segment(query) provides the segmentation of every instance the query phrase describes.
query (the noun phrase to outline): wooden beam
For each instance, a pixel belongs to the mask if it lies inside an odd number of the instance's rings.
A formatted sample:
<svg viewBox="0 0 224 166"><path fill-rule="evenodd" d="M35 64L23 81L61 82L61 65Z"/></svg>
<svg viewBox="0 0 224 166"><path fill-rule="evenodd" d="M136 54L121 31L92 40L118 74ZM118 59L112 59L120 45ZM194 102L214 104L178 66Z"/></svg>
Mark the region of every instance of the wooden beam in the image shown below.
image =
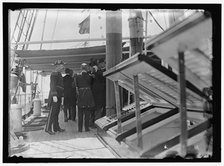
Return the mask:
<svg viewBox="0 0 224 166"><path fill-rule="evenodd" d="M47 71L52 71L56 68L54 66L52 67L53 66L49 67L45 66L40 67L36 66L31 66L29 67L33 70ZM65 68L69 68L75 70L73 69L80 70L80 66L65 66Z"/></svg>
<svg viewBox="0 0 224 166"><path fill-rule="evenodd" d="M117 118L118 119L117 122L118 129L117 130L118 132L116 133L120 134L122 132L121 119L121 109L120 96L120 92L119 88L118 81L114 81L115 95L116 106Z"/></svg>
<svg viewBox="0 0 224 166"><path fill-rule="evenodd" d="M185 86L186 88L185 75L185 66L184 51L181 47L179 51L178 49L179 62L178 60L179 68L179 77L178 75L179 83L179 92L180 90L179 96L180 94L179 99L180 103L179 104L180 115L181 127L181 132L180 139L181 149L180 149L182 157L184 157L187 153L187 140L188 136L187 127L187 119L186 102L186 91Z"/></svg>
<svg viewBox="0 0 224 166"><path fill-rule="evenodd" d="M92 56L96 56L105 55L105 51L104 53L97 53L85 54L81 54L67 55L55 55L43 56L29 57L22 57L22 59L41 59L39 58L44 59L55 58L59 58L63 59L64 58L71 58L75 57L73 58L77 57Z"/></svg>
<svg viewBox="0 0 224 166"><path fill-rule="evenodd" d="M150 75L151 74L145 73L144 76L146 76L148 80L152 81L152 82L161 87L169 87L173 85L167 86L170 84L168 83L161 82L164 80L161 80L155 77ZM167 92L168 90L172 91L173 94L175 94L175 96L178 96L177 90L176 92L175 90L171 88L166 88L168 89ZM171 93L170 95L172 95Z"/></svg>
<svg viewBox="0 0 224 166"><path fill-rule="evenodd" d="M39 44L43 43L41 44L52 43L62 43L77 42L93 41L106 41L106 38L95 38L89 39L85 38L87 39L73 39L57 40L53 40L37 41L32 41L24 42L12 43L13 45L17 45L32 44ZM130 39L130 37L123 37L122 40L124 40L129 41ZM148 36L143 38L150 39L152 38L155 37L155 34L154 36Z"/></svg>
<svg viewBox="0 0 224 166"><path fill-rule="evenodd" d="M174 148L176 150L174 147L179 144L179 135L175 135L174 137L170 138L169 137L166 141L161 143L157 145L152 148L149 149L142 153L141 157L154 158L158 155L162 153L166 151L166 150L164 151L164 146L170 147L168 149L168 150L172 150ZM195 126L189 130L189 134L188 137L190 143L194 137L199 135L199 133L201 133L208 129L209 125L209 121L205 121L201 123L200 124ZM197 139L198 141L198 138Z"/></svg>
<svg viewBox="0 0 224 166"><path fill-rule="evenodd" d="M83 63L88 63L91 61L70 61L66 63L65 66L68 65L81 65ZM52 63L50 63L46 61L47 62L39 63L33 63L32 66L52 66Z"/></svg>
<svg viewBox="0 0 224 166"><path fill-rule="evenodd" d="M209 86L208 84L197 75L194 74L196 73L194 73L189 69L186 67L185 66L185 71L188 82L189 81L195 86L202 91L203 88ZM177 58L172 57L167 59L166 60L169 65L171 65L172 68L177 69L178 69L178 58Z"/></svg>
<svg viewBox="0 0 224 166"><path fill-rule="evenodd" d="M143 122L141 126L143 130L145 129L149 130L146 132L149 133L149 131L152 131L172 121L178 117L177 112L178 114L178 108L175 108L167 112L155 117L144 122ZM135 137L136 129L137 128L133 127L125 131L120 134L117 135L116 140L119 142L126 138L127 136L128 138L129 136L128 141L133 139L129 139L131 138L129 137ZM156 112L156 110L150 110L154 108L152 105L151 108L148 110L146 111ZM146 118L145 116L152 116L146 114L142 119ZM154 107L157 108L159 107Z"/></svg>
<svg viewBox="0 0 224 166"><path fill-rule="evenodd" d="M73 62L71 61L83 62L88 61L89 63L92 57L90 56L88 57L78 57L70 58L64 57L66 58L62 57L64 58L61 57L57 58L41 59L43 58L35 59L29 59L25 60L25 64L30 65L34 64L49 63L53 64L56 60L61 59L66 63ZM95 56L97 57L93 57L97 59L104 58L104 56Z"/></svg>
<svg viewBox="0 0 224 166"><path fill-rule="evenodd" d="M127 121L135 117L135 112L133 111L128 114L122 117L121 116L121 121L122 123ZM103 130L107 131L109 129L117 125L117 121L114 121L108 124L103 127ZM145 113L145 112L149 111L153 108L155 107L152 105L150 105L146 107L139 111L141 111L141 114ZM121 135L122 135L128 131L122 131ZM118 137L120 135L117 135L116 140L119 141L120 141ZM135 134L136 132L136 128L133 128L134 132Z"/></svg>
<svg viewBox="0 0 224 166"><path fill-rule="evenodd" d="M134 87L134 91L135 103L136 107L134 108L136 108L135 112L136 116L136 129L137 129L138 147L140 147L142 150L143 146L142 131L141 117L140 112L140 103L139 94L138 79L138 75L134 75L133 77L134 83L133 81Z"/></svg>

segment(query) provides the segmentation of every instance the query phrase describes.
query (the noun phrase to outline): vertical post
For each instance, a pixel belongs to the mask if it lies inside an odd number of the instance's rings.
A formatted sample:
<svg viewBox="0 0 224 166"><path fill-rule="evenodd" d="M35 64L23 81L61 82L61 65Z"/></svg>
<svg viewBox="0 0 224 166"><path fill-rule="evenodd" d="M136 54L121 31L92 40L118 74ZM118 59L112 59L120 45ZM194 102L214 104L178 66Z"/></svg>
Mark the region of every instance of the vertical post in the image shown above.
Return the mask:
<svg viewBox="0 0 224 166"><path fill-rule="evenodd" d="M118 92L120 92L119 88L118 81L114 81L115 95L116 104L116 108L118 123L117 121L118 125L118 133L117 131L118 134L122 132L121 121L121 108L120 97L120 93Z"/></svg>
<svg viewBox="0 0 224 166"><path fill-rule="evenodd" d="M19 104L21 105L21 101L20 92L20 87L18 85L18 91L17 95L18 103Z"/></svg>
<svg viewBox="0 0 224 166"><path fill-rule="evenodd" d="M145 44L144 42L145 55L147 55L147 47L146 46L147 34L148 20L148 12L146 9L146 14L145 27Z"/></svg>
<svg viewBox="0 0 224 166"><path fill-rule="evenodd" d="M141 11L131 9L130 11L130 15L128 20L129 22L130 38L131 51L131 55L135 55L138 52L142 53L143 47L143 19Z"/></svg>
<svg viewBox="0 0 224 166"><path fill-rule="evenodd" d="M131 93L132 92L128 91L128 105L131 104ZM129 59L131 56L131 41L129 44Z"/></svg>
<svg viewBox="0 0 224 166"><path fill-rule="evenodd" d="M186 103L186 93L185 86L186 88L185 77L185 65L184 54L184 50L181 45L178 50L179 62L179 77L178 75L179 83L179 92L180 96L179 97L180 104L179 108L180 112L181 130L180 140L181 150L181 155L184 157L186 155L187 149L187 139L188 135L187 130L187 120Z"/></svg>
<svg viewBox="0 0 224 166"><path fill-rule="evenodd" d="M43 91L43 76L41 74L41 85L42 97L42 101L44 104L44 99L43 94L44 96Z"/></svg>
<svg viewBox="0 0 224 166"><path fill-rule="evenodd" d="M32 105L32 98L33 86L34 86L33 83L34 83L33 78L34 74L32 69L30 72L30 84L31 82L30 91L30 97L31 101L30 99L31 103Z"/></svg>
<svg viewBox="0 0 224 166"><path fill-rule="evenodd" d="M128 105L131 104L130 101L131 92L129 90L128 92Z"/></svg>
<svg viewBox="0 0 224 166"><path fill-rule="evenodd" d="M130 51L129 51L131 55L129 56L132 56L139 52L140 53L142 53L143 49L143 21L142 12L140 10L136 10L132 9L129 12L129 20L128 18L129 23L130 39L130 48L129 46ZM132 101L134 100L134 96L132 95L130 95L130 100Z"/></svg>
<svg viewBox="0 0 224 166"><path fill-rule="evenodd" d="M27 110L26 110L26 105L28 104L26 103L27 100L26 99L27 98L26 92L27 93L27 90L25 91L25 107L24 108L25 108L25 110L27 112ZM24 67L24 70L25 72L24 73L25 73L25 78L27 78L26 73L28 73L26 72L26 68ZM26 86L26 85L25 85ZM26 88L27 89L27 88Z"/></svg>
<svg viewBox="0 0 224 166"><path fill-rule="evenodd" d="M135 75L133 76L134 80L134 91L135 95L134 93L136 108L135 112L136 118L136 126L137 132L138 144L138 148L139 146L142 150L143 146L142 133L141 115L140 114L140 105L139 94L138 79L138 75Z"/></svg>
<svg viewBox="0 0 224 166"><path fill-rule="evenodd" d="M122 52L122 18L121 11L107 11L106 14L106 70L110 69L112 67L121 62ZM115 106L115 95L113 82L107 79L106 80L106 116L110 116L116 113Z"/></svg>

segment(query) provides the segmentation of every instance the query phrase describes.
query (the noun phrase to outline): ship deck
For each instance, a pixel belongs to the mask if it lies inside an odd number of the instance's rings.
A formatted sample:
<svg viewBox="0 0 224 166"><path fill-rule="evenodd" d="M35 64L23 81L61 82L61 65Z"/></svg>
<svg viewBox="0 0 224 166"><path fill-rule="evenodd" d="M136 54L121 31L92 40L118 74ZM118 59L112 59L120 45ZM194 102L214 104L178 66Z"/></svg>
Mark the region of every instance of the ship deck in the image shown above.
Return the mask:
<svg viewBox="0 0 224 166"><path fill-rule="evenodd" d="M112 150L107 147L99 138L97 135L97 129L93 129L88 132L78 132L78 124L77 120L73 121L64 122L63 118L63 113L61 110L59 116L59 121L60 127L65 129L65 132L58 132L54 135L50 135L46 133L44 129L35 131L30 131L25 133L26 135L26 139L24 139L25 143L29 146L28 150L13 155L21 156L24 158L116 158L116 155L114 155ZM41 112L41 116L45 116L47 115Z"/></svg>

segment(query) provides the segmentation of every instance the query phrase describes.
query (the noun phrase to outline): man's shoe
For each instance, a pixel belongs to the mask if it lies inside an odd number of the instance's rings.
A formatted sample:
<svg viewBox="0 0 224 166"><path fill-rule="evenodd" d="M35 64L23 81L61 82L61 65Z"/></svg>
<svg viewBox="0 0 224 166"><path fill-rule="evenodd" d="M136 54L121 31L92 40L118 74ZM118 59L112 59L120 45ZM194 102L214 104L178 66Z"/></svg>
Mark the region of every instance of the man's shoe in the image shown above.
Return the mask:
<svg viewBox="0 0 224 166"><path fill-rule="evenodd" d="M52 135L56 134L54 132L50 131L46 131L48 134Z"/></svg>
<svg viewBox="0 0 224 166"><path fill-rule="evenodd" d="M84 130L87 132L88 132L91 130L89 129Z"/></svg>
<svg viewBox="0 0 224 166"><path fill-rule="evenodd" d="M66 130L64 129L59 128L57 131L62 132L64 132Z"/></svg>

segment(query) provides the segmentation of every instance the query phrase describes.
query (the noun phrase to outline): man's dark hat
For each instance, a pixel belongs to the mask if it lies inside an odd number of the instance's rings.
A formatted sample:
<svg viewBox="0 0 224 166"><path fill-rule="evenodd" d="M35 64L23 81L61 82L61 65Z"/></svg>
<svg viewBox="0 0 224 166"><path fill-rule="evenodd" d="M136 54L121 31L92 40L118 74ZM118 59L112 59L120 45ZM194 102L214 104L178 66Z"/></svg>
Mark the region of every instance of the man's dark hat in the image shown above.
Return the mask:
<svg viewBox="0 0 224 166"><path fill-rule="evenodd" d="M103 59L102 57L100 60L99 58L99 63L101 63L105 61L104 57Z"/></svg>
<svg viewBox="0 0 224 166"><path fill-rule="evenodd" d="M69 68L65 68L65 73L70 73L70 69Z"/></svg>

